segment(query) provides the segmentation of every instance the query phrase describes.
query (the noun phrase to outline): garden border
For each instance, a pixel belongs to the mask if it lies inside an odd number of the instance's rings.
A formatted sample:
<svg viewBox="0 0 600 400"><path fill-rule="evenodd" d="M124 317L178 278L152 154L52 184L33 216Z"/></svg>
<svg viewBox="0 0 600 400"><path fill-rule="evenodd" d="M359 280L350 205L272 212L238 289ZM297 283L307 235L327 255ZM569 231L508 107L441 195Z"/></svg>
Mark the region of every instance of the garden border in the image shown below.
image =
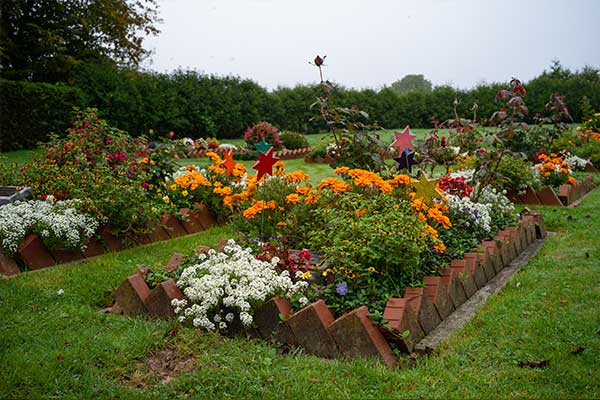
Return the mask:
<svg viewBox="0 0 600 400"><path fill-rule="evenodd" d="M23 272L25 267L33 271L100 255L106 252L118 251L131 246L127 244L143 245L187 235L206 230L218 223L215 216L206 206L199 204L193 209L181 208L178 213L183 216L182 221L172 214L164 214L161 218L159 224L154 231L148 234L131 237L119 237L112 234L109 226L102 226L96 234L102 238L92 237L89 241L84 251L80 252L76 251L56 249L52 250L45 247L41 239L36 234L27 234L14 256L10 257L0 252L0 273L10 277Z"/></svg>
<svg viewBox="0 0 600 400"><path fill-rule="evenodd" d="M357 357L378 358L391 367L395 366L398 360L391 348L390 342L406 354L420 349L417 344L430 335L438 335L436 329L446 321L452 321L455 309L459 309L471 298L477 299L490 289L489 281L493 285L505 275L509 276L514 272L501 272L506 268L512 268L539 248L547 234L541 212L527 210L517 224L499 231L493 240L485 241L473 251L465 254L462 260L453 260L449 267L442 270L441 276L428 276L423 279L424 287L406 289L403 298L390 298L383 313L387 325L377 328L369 317L367 306L361 306L335 319L333 315L323 300L319 300L293 313L291 305L285 298L275 297L258 308L254 316L256 327L244 329L240 326L233 333L262 338L271 343L276 342L292 348L299 347L307 353L324 358ZM151 290L143 279L144 269L137 268L134 274L126 279L115 291L115 305L112 311L132 316L145 315L155 318L175 316L170 301L183 298L181 291L173 289L174 282L170 280L162 283ZM181 262L181 256L174 254L168 264L171 271ZM199 251L206 251L206 246L200 246ZM422 347L428 348L426 342Z"/></svg>
<svg viewBox="0 0 600 400"><path fill-rule="evenodd" d="M578 201L591 191L597 188L592 175L588 175L576 181L574 185L566 184L560 186L557 194L552 187L548 186L536 191L531 187L527 187L525 191L521 193L507 193L507 197L515 204L535 205L556 206L560 207L564 206L568 206Z"/></svg>

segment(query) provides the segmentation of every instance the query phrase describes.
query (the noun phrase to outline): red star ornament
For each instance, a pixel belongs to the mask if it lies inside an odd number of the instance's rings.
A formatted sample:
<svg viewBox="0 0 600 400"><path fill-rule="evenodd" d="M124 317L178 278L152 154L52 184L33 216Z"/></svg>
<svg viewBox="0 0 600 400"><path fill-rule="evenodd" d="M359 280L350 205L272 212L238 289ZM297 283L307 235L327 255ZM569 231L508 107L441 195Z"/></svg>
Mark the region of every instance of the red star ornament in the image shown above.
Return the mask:
<svg viewBox="0 0 600 400"><path fill-rule="evenodd" d="M257 162L251 167L257 171L257 179L258 181L266 174L272 175L273 171L272 172L273 165L280 159L274 156L274 150L272 146L266 153L259 152L259 158Z"/></svg>
<svg viewBox="0 0 600 400"><path fill-rule="evenodd" d="M233 159L233 150L229 150L229 151L224 152L223 157L224 160L223 165L225 166L226 170L226 176L230 176L232 173L234 169L236 163Z"/></svg>
<svg viewBox="0 0 600 400"><path fill-rule="evenodd" d="M390 146L398 148L401 152L408 148L412 151L413 150L412 142L417 136L411 134L408 124L404 129L402 133L398 132L395 132L395 139Z"/></svg>

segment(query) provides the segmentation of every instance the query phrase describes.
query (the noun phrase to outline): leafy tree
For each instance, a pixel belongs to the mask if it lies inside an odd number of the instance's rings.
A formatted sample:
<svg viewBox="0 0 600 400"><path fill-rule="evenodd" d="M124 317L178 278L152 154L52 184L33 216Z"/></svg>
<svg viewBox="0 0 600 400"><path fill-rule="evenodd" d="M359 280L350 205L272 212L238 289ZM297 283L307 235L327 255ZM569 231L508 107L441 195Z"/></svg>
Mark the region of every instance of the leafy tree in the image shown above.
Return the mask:
<svg viewBox="0 0 600 400"><path fill-rule="evenodd" d="M410 92L422 92L427 93L432 91L432 83L428 80L424 78L424 75L420 74L410 74L405 76L400 80L393 83L392 82L391 89L400 95L403 95Z"/></svg>
<svg viewBox="0 0 600 400"><path fill-rule="evenodd" d="M158 31L155 25L159 21L157 11L157 0L1 0L0 5L0 73L2 77L10 79L52 82L68 80L73 67L82 63L108 63L131 67L136 67L148 52L141 46L145 35L156 35Z"/></svg>

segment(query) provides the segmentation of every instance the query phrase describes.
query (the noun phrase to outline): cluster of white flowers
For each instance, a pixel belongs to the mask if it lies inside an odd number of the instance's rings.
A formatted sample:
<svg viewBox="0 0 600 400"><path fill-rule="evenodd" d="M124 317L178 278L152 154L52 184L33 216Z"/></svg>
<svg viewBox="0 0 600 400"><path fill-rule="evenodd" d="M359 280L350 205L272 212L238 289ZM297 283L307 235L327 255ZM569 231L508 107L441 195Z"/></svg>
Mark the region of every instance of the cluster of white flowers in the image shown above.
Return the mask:
<svg viewBox="0 0 600 400"><path fill-rule="evenodd" d="M27 234L34 232L39 234L43 240L61 242L68 248L83 248L88 239L93 236L98 227L98 223L95 218L79 212L75 207L80 200L56 201L50 195L46 201L35 200L11 203L0 207L0 237L2 248L10 254L16 252L19 245Z"/></svg>
<svg viewBox="0 0 600 400"><path fill-rule="evenodd" d="M489 205L491 208L491 215L493 219L508 221L516 219L516 214L514 205L506 196L506 191L497 191L494 187L488 186L483 189L479 197L478 202Z"/></svg>
<svg viewBox="0 0 600 400"><path fill-rule="evenodd" d="M336 157L339 149L337 144L335 143L331 143L327 145L326 150L326 154L332 157Z"/></svg>
<svg viewBox="0 0 600 400"><path fill-rule="evenodd" d="M197 264L185 269L177 283L188 300L173 300L172 304L181 321L191 319L194 326L210 330L226 330L235 318L235 313L239 313L239 320L245 327L253 323L252 311L256 306L279 294L289 297L299 294L308 286L307 282L301 281L294 283L291 279L287 270L277 274L275 267L280 260L275 256L271 262L257 260L249 247L244 249L230 239L222 252L211 250L206 254L200 254Z"/></svg>
<svg viewBox="0 0 600 400"><path fill-rule="evenodd" d="M589 160L567 153L564 157L564 161L568 163L570 165L570 169L578 171L583 171L586 166L589 162Z"/></svg>
<svg viewBox="0 0 600 400"><path fill-rule="evenodd" d="M448 202L448 206L452 214L459 216L466 226L469 227L480 230L487 234L491 233L491 222L492 220L490 214L493 210L491 205L472 201L470 197L462 197L455 195L446 195Z"/></svg>
<svg viewBox="0 0 600 400"><path fill-rule="evenodd" d="M234 151L238 150L237 149L236 145L225 143L218 145L218 150L223 151L230 151L230 150Z"/></svg>
<svg viewBox="0 0 600 400"><path fill-rule="evenodd" d="M464 170L459 170L455 172L453 172L449 174L451 178L455 179L464 177L466 181L467 182L471 181L473 177L474 173L474 169L462 169Z"/></svg>

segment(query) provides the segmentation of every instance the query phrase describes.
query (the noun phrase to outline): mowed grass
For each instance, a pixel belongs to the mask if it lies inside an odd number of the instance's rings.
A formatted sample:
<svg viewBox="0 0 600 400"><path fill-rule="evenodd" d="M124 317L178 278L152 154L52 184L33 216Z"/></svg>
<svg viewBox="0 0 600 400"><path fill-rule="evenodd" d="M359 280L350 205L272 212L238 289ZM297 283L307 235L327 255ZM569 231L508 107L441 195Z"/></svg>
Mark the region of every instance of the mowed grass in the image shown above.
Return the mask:
<svg viewBox="0 0 600 400"><path fill-rule="evenodd" d="M189 252L200 244L214 245L218 240L233 234L229 227L220 227L191 236L110 254L72 264L26 274L0 282L0 398L93 398L97 399L128 398L172 399L177 398L358 398L600 398L600 212L600 190L595 190L576 208L537 207L543 211L549 229L557 232L499 294L491 297L472 320L433 355L419 357L413 367L391 370L375 360L326 360L296 352L286 355L260 341L245 339L228 339L182 326L175 335L167 334L176 323L172 321L156 321L100 313L107 291L111 291L140 264L156 267L164 263L172 252ZM144 362L149 355L168 347L181 357L193 356L195 360L191 370L161 382ZM519 362L549 360L549 365L543 368L520 367Z"/></svg>

